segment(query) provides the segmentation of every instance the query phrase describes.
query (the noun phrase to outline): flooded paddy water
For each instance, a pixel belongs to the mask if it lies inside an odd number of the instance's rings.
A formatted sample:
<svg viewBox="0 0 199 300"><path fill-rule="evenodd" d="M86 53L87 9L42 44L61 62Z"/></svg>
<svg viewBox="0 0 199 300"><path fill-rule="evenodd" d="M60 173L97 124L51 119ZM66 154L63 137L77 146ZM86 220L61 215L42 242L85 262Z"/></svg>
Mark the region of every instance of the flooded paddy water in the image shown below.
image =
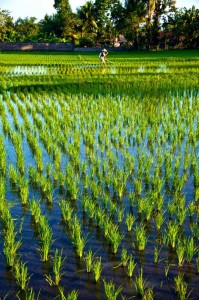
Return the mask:
<svg viewBox="0 0 199 300"><path fill-rule="evenodd" d="M0 54L0 251L0 298L5 299L133 299L199 299L199 228L198 224L199 206L199 129L198 52L173 52L156 53L134 53L110 54L110 61L114 63L101 68L93 53L87 55L84 64L77 54Z"/></svg>

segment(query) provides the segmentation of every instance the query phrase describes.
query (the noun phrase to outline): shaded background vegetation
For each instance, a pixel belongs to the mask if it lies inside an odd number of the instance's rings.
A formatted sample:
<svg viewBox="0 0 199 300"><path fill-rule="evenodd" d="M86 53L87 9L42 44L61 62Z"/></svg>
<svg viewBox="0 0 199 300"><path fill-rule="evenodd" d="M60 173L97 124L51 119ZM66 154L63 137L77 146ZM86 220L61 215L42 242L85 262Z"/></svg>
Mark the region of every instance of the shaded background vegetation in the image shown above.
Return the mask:
<svg viewBox="0 0 199 300"><path fill-rule="evenodd" d="M86 1L86 3L78 8L76 14L72 10L68 0L54 0L54 7L57 13L50 15L45 15L44 19L38 20L34 17L18 18L15 22L12 18L9 11L0 9L0 42L70 42L77 46L103 46L114 45L117 41L121 45L129 46L136 50L151 49L186 48L198 48L199 32L199 9L193 6L191 9L177 9L175 5L176 0L127 0L123 1L117 0L100 0Z"/></svg>

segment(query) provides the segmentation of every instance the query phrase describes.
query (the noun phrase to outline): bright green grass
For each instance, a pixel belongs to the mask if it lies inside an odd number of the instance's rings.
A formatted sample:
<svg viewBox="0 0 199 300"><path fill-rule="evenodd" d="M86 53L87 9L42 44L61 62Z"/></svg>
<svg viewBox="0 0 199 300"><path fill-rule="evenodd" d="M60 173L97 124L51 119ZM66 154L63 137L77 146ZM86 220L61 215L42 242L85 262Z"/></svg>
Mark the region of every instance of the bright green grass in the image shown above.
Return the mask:
<svg viewBox="0 0 199 300"><path fill-rule="evenodd" d="M87 53L72 52L62 53L0 53L0 89L9 89L24 86L28 87L35 86L41 86L45 89L54 86L65 86L71 92L80 92L92 94L104 93L125 94L134 94L169 93L170 91L181 92L185 89L198 90L199 82L198 83L199 65L199 50L175 50L171 51L151 52L109 52L107 65L104 69L100 64L97 52ZM31 75L27 72L32 72L32 68L37 68L38 72L33 71ZM45 72L40 70L45 67Z"/></svg>

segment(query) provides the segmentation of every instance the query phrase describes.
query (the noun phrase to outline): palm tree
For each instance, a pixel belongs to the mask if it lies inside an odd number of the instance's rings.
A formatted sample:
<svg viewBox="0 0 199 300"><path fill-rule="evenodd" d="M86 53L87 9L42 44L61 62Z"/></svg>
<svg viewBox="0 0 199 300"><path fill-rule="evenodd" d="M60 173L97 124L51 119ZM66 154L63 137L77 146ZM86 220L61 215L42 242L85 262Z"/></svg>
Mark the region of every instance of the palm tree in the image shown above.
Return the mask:
<svg viewBox="0 0 199 300"><path fill-rule="evenodd" d="M78 8L77 13L79 17L82 22L81 27L81 36L82 38L85 33L88 34L92 34L92 35L96 33L98 28L97 24L94 17L94 7L92 2L90 1L88 1L84 4L86 5L81 6Z"/></svg>

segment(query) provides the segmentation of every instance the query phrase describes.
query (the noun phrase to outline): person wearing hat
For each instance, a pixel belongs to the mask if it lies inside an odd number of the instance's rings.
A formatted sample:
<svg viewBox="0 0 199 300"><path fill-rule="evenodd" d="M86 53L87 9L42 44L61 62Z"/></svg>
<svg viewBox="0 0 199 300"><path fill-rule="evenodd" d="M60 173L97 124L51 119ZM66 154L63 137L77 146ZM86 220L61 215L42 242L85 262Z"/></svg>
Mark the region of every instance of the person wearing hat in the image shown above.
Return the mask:
<svg viewBox="0 0 199 300"><path fill-rule="evenodd" d="M99 57L100 59L102 64L106 65L105 58L107 56L108 52L106 49L104 49L100 52Z"/></svg>

